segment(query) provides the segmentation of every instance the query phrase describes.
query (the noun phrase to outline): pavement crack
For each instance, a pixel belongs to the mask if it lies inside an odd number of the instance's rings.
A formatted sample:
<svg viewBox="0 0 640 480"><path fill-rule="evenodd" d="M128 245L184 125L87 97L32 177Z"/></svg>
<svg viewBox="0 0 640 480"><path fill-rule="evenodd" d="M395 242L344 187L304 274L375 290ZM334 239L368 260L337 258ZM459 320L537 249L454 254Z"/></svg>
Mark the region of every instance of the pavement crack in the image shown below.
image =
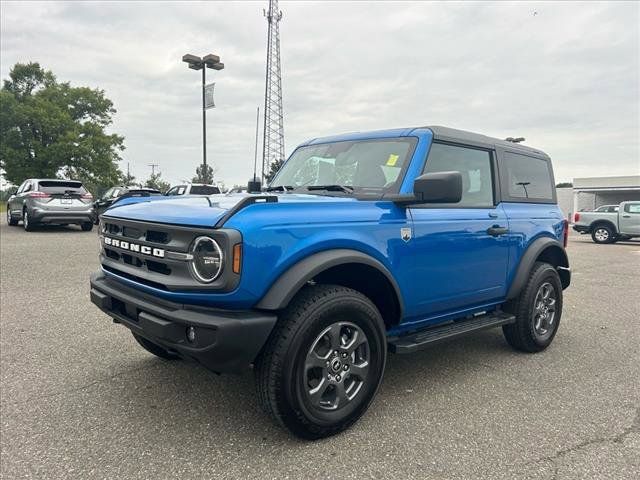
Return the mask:
<svg viewBox="0 0 640 480"><path fill-rule="evenodd" d="M557 478L559 466L556 461L572 453L593 445L612 442L618 444L623 442L627 436L634 432L640 431L640 406L635 408L635 414L633 422L621 432L614 436L593 438L559 450L553 454L532 460L522 465L524 467L536 464L542 462L549 462L553 464L554 468L554 472L551 478L554 480ZM515 467L515 464L510 467Z"/></svg>
<svg viewBox="0 0 640 480"><path fill-rule="evenodd" d="M613 443L622 443L628 435L634 432L640 432L640 406L636 407L634 420L631 425L623 430L620 434L613 438Z"/></svg>
<svg viewBox="0 0 640 480"><path fill-rule="evenodd" d="M22 401L9 402L9 405L16 406L37 400L51 398L67 394L76 393L90 388L94 386L107 383L123 375L153 368L159 365L147 365L140 367L121 371L109 376L66 390L45 394L32 396Z"/></svg>

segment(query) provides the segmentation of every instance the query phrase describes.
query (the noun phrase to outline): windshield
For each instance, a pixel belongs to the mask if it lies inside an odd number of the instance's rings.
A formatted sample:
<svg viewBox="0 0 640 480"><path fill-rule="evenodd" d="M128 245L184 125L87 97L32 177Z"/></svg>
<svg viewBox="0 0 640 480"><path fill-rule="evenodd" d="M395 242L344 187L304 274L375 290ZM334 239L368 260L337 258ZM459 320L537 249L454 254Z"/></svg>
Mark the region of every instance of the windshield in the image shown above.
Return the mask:
<svg viewBox="0 0 640 480"><path fill-rule="evenodd" d="M414 137L402 138L348 141L311 145L297 149L283 166L268 188L273 189L278 187L301 188L318 191L316 187L329 186L327 187L344 186L362 190L370 190L384 192L393 189L402 179L400 174L410 158L417 141Z"/></svg>

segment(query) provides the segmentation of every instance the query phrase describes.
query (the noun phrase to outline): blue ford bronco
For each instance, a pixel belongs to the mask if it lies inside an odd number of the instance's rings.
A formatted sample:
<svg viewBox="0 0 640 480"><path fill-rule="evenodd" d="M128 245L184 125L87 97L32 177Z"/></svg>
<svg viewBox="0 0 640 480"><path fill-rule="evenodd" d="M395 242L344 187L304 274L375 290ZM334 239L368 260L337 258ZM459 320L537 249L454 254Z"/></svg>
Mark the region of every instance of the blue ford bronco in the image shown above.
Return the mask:
<svg viewBox="0 0 640 480"><path fill-rule="evenodd" d="M541 352L552 342L561 321L563 291L570 283L569 263L565 250L568 228L557 203L551 160L545 153L519 144L453 129L435 126L349 134L311 140L297 147L264 192L193 197L147 197L124 199L100 216L100 270L91 277L90 299L114 321L130 329L140 346L163 359L193 359L215 372L237 372L254 365L258 402L275 420L300 437L314 439L336 434L352 425L369 407L381 382L388 352L405 355L440 341L494 327L502 327L506 341L518 351Z"/></svg>

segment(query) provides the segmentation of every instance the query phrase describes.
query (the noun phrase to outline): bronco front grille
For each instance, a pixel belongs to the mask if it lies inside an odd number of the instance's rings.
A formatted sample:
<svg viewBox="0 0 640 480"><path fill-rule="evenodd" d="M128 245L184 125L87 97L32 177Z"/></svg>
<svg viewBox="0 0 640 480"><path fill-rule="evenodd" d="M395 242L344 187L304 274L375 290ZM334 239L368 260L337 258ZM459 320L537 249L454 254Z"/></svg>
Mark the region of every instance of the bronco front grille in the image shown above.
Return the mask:
<svg viewBox="0 0 640 480"><path fill-rule="evenodd" d="M171 291L199 290L214 291L229 291L236 287L239 281L239 275L233 273L231 252L234 246L243 240L237 230L192 227L137 221L111 217L107 213L101 216L101 243L102 249L100 258L103 269L108 272L138 283ZM224 258L223 274L215 281L206 285L199 282L193 277L190 268L190 248L195 238L205 235L212 237L220 244Z"/></svg>
<svg viewBox="0 0 640 480"><path fill-rule="evenodd" d="M168 288L167 284L177 282L182 286L193 282L185 261L191 242L199 234L188 229L128 220L114 219L103 217L101 231L103 247L102 263L106 270L129 279L135 276L135 281L156 287ZM170 282L168 277L176 276ZM135 245L135 251L129 247ZM108 238L109 244L104 242ZM122 248L122 244L127 246Z"/></svg>

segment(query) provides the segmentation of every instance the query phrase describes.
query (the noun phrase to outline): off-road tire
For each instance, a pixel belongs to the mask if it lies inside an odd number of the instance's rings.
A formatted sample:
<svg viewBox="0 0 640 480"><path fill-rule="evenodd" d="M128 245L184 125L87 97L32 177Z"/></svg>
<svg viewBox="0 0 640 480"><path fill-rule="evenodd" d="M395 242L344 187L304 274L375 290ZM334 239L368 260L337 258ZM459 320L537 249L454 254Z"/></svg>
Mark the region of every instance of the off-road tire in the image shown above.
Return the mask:
<svg viewBox="0 0 640 480"><path fill-rule="evenodd" d="M91 222L85 222L80 225L82 230L83 231L88 232L86 231L91 231L93 228L93 223Z"/></svg>
<svg viewBox="0 0 640 480"><path fill-rule="evenodd" d="M356 291L345 287L333 285L314 285L305 287L282 313L264 348L255 363L256 385L259 402L266 413L297 436L306 439L318 439L336 434L350 427L364 414L375 396L382 379L387 354L385 326L379 311L367 297ZM368 373L354 397L333 411L328 412L308 402L308 367L306 363L319 334L336 325L343 325L337 329L341 332L345 322L355 325L363 334L367 342L368 362ZM345 374L342 379L346 389L346 383L350 377ZM335 375L332 380L341 380Z"/></svg>
<svg viewBox="0 0 640 480"><path fill-rule="evenodd" d="M177 360L181 358L177 355L168 351L162 347L132 332L132 334L136 341L146 350L156 356L166 360Z"/></svg>
<svg viewBox="0 0 640 480"><path fill-rule="evenodd" d="M557 332L560 322L562 311L562 285L556 269L548 263L536 262L531 270L528 280L518 297L507 304L503 309L516 315L516 322L502 327L504 335L507 341L514 349L531 353L539 352L547 348L553 340ZM534 313L536 298L541 287L546 284L550 284L555 292L555 317L552 326L549 330L548 334L543 337L536 333Z"/></svg>
<svg viewBox="0 0 640 480"><path fill-rule="evenodd" d="M593 227L591 233L592 241L598 244L606 244L615 243L616 239L616 235L614 230L609 226L605 224L601 224Z"/></svg>
<svg viewBox="0 0 640 480"><path fill-rule="evenodd" d="M10 226L14 226L18 225L18 220L14 218L13 214L12 216L8 203L7 205L7 209L6 213L7 217L7 224Z"/></svg>

